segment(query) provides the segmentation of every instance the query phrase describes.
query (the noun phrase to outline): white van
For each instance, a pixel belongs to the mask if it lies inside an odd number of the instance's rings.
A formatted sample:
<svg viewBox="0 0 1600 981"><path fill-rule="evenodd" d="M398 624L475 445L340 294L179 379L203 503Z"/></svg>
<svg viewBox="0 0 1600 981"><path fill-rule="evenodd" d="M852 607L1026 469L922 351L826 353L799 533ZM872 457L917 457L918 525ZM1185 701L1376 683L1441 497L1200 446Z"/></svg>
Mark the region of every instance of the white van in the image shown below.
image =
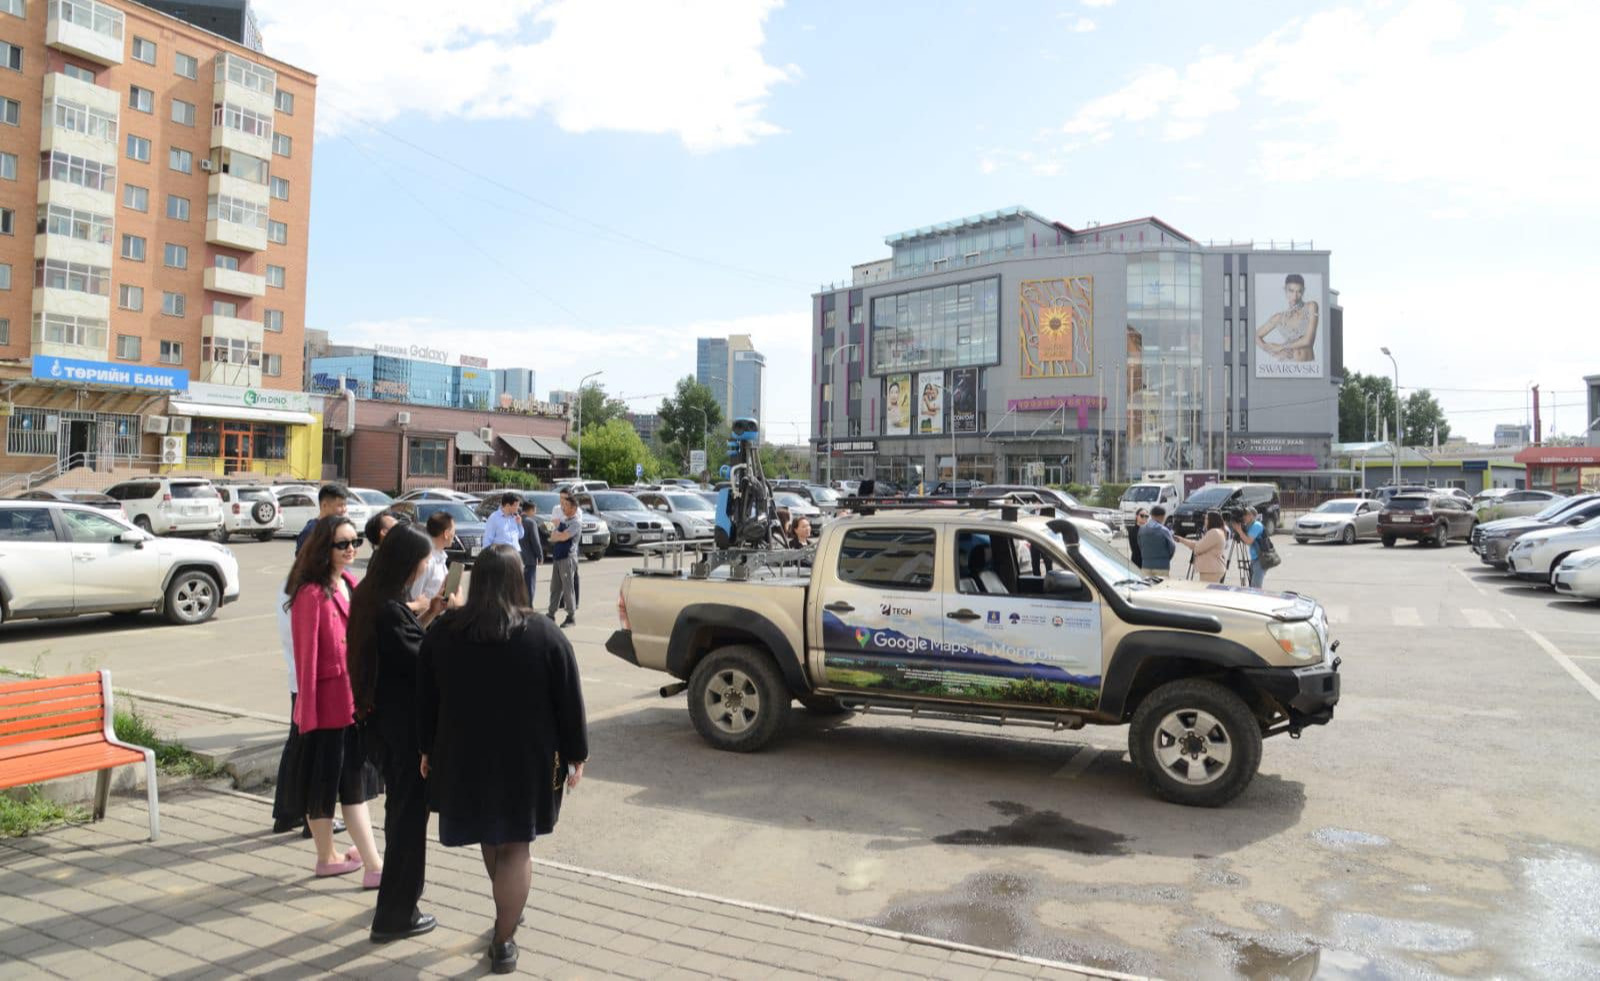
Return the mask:
<svg viewBox="0 0 1600 981"><path fill-rule="evenodd" d="M1125 524L1131 525L1137 512L1142 508L1147 510L1159 504L1170 514L1181 500L1177 489L1172 483L1148 482L1141 482L1130 485L1124 492L1119 501L1119 509L1124 515Z"/></svg>

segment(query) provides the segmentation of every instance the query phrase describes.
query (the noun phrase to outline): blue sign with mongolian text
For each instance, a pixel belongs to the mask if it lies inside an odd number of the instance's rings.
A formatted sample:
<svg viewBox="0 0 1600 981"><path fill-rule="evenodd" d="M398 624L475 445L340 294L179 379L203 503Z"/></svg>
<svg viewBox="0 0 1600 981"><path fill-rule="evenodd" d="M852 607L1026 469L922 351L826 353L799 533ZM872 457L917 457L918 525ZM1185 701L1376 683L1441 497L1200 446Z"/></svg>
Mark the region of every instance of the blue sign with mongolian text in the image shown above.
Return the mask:
<svg viewBox="0 0 1600 981"><path fill-rule="evenodd" d="M72 359L52 356L34 355L32 359L32 378L61 382L117 386L173 392L185 392L190 384L187 370Z"/></svg>

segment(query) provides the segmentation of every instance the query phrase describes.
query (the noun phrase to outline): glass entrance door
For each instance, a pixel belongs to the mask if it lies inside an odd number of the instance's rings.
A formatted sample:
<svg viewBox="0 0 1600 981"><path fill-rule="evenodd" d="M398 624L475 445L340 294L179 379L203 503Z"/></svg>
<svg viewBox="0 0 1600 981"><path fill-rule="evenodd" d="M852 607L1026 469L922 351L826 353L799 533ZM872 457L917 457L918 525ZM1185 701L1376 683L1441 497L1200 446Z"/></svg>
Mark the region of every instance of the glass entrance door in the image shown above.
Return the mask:
<svg viewBox="0 0 1600 981"><path fill-rule="evenodd" d="M254 442L252 430L248 428L235 429L226 427L222 430L225 473L230 474L250 471L254 458Z"/></svg>

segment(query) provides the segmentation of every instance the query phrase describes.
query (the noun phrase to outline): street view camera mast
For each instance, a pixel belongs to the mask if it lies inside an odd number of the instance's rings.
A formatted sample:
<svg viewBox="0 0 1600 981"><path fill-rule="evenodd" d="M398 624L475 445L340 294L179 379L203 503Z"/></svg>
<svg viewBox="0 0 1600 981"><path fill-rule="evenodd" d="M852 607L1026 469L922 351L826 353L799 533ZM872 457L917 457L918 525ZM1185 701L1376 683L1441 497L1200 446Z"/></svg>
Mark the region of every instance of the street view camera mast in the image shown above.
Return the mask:
<svg viewBox="0 0 1600 981"><path fill-rule="evenodd" d="M759 447L759 424L755 418L743 417L734 420L727 446L728 461L719 471L730 483L718 495L715 536L717 548L770 548L772 530L776 520L771 497L760 460Z"/></svg>

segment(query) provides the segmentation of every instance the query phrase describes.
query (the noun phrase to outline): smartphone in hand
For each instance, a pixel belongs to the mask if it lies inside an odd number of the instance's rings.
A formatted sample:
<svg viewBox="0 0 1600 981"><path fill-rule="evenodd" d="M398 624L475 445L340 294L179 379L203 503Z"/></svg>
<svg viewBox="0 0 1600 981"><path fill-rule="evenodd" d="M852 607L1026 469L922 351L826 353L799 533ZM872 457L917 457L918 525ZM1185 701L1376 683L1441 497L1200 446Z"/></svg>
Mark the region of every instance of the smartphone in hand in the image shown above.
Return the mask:
<svg viewBox="0 0 1600 981"><path fill-rule="evenodd" d="M460 587L464 566L459 563L450 563L447 570L447 576L440 595L448 599L455 596Z"/></svg>

